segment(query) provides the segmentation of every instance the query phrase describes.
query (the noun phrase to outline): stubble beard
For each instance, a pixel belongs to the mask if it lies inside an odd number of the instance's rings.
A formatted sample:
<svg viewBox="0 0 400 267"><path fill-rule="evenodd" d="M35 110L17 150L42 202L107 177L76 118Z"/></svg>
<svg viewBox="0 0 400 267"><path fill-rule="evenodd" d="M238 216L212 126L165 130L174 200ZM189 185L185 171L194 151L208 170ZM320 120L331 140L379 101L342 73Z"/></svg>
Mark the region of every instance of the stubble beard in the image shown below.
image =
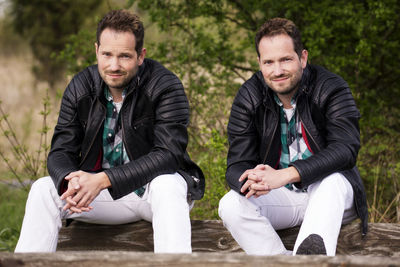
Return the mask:
<svg viewBox="0 0 400 267"><path fill-rule="evenodd" d="M300 71L294 75L289 76L289 80L291 78L289 85L287 87L283 87L277 88L273 86L273 82L267 82L267 84L271 89L273 91L277 94L286 96L289 95L293 94L299 87L301 80L302 75L302 71ZM287 75L276 76L271 78L270 80L276 79L279 78L287 77L289 75L285 74Z"/></svg>
<svg viewBox="0 0 400 267"><path fill-rule="evenodd" d="M124 71L104 71L102 77L104 81L108 86L110 88L111 88L119 90L124 90L129 84L132 79L135 75L137 71L134 71L130 76L128 72ZM121 74L122 76L121 75L122 80L118 81L116 81L109 77L106 76L110 74ZM129 76L125 76L128 74Z"/></svg>

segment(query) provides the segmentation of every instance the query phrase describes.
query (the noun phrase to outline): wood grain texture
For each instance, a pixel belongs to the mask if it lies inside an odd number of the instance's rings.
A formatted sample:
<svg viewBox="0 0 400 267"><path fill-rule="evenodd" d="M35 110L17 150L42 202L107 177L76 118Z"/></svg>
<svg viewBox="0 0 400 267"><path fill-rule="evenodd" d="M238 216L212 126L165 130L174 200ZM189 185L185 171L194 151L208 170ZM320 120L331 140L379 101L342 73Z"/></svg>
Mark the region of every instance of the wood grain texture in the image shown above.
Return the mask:
<svg viewBox="0 0 400 267"><path fill-rule="evenodd" d="M177 254L155 254L151 252L103 251L87 251L83 252L31 253L22 254L4 253L0 253L0 267L18 267L23 266L27 267L46 266L69 267L73 266L86 267L92 266L101 267L112 267L116 266L120 267L135 266L173 266L179 267L183 266L198 267L223 267L227 266L232 267L237 267L264 266L268 267L283 266L307 266L312 267L320 266L333 267L337 266L356 267L381 266L386 267L396 267L400 266L400 258L360 256L337 256L333 257L321 256L287 256L283 255L271 256L250 256L243 253L209 253Z"/></svg>
<svg viewBox="0 0 400 267"><path fill-rule="evenodd" d="M101 250L135 251L140 252L153 251L153 237L151 224L144 221L140 221L135 223L122 225L97 225L78 222L73 222L70 226L61 228L59 238L58 251L78 251ZM366 237L362 238L360 232L359 223L356 222L342 227L338 241L337 252L338 255L358 255L381 256L400 257L400 224L369 223L369 231ZM241 252L242 250L223 225L221 221L215 220L194 220L192 223L192 247L194 252ZM299 226L294 228L278 231L281 238L287 249L292 250L299 230Z"/></svg>

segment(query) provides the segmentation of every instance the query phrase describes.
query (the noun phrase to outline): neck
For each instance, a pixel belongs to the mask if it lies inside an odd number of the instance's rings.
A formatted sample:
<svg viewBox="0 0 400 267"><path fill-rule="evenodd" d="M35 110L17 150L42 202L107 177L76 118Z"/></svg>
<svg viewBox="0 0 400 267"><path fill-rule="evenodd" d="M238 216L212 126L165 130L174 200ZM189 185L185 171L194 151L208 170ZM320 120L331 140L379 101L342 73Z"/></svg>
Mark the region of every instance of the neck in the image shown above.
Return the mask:
<svg viewBox="0 0 400 267"><path fill-rule="evenodd" d="M109 90L113 98L113 101L117 103L122 102L123 100L122 95L123 89L117 88L113 88L109 87Z"/></svg>
<svg viewBox="0 0 400 267"><path fill-rule="evenodd" d="M288 94L277 94L277 95L279 99L282 103L284 108L287 109L288 109L292 108L291 101L293 97L297 90L295 90L295 91Z"/></svg>

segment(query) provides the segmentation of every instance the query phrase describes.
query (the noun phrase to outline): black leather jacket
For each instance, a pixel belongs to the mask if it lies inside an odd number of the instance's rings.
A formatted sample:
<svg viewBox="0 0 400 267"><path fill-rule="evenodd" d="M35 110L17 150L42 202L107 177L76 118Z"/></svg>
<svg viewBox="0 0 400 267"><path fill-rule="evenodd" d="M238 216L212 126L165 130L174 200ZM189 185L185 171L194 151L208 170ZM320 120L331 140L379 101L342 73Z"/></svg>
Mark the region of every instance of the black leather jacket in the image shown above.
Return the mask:
<svg viewBox="0 0 400 267"><path fill-rule="evenodd" d="M292 163L299 173L302 181L295 185L299 188L305 188L309 185L335 172L341 172L349 181L353 187L356 211L362 222L362 233L366 235L368 217L365 190L357 168L355 164L360 145L360 138L358 122L360 115L347 83L340 77L318 66L308 65L304 71L299 91L297 95L296 105L306 136L304 136L314 155L305 160L298 160ZM236 96L232 108L228 128L229 147L226 177L228 185L238 193L243 183L239 183L238 179L245 170L252 168L261 163L277 168L280 159L281 137L279 122L279 108L274 100L272 90L268 88L260 71L243 84Z"/></svg>
<svg viewBox="0 0 400 267"><path fill-rule="evenodd" d="M139 67L138 73L132 80L128 86L126 95L121 110L121 120L123 132L123 142L131 162L124 165L104 170L108 176L112 185L109 191L114 200L128 194L148 183L157 176L163 174L178 172L184 177L188 184L188 194L191 199L199 199L203 196L205 183L203 174L199 167L191 161L186 151L188 141L187 126L189 122L189 104L180 80L171 72L155 61L150 59L145 59L144 63ZM65 187L64 177L72 171L81 170L92 172L101 171L102 153L102 135L104 122L106 114L106 100L104 96L104 90L105 84L98 72L97 65L93 65L74 76L64 93L58 120L53 136L51 150L48 157L48 170L60 194Z"/></svg>

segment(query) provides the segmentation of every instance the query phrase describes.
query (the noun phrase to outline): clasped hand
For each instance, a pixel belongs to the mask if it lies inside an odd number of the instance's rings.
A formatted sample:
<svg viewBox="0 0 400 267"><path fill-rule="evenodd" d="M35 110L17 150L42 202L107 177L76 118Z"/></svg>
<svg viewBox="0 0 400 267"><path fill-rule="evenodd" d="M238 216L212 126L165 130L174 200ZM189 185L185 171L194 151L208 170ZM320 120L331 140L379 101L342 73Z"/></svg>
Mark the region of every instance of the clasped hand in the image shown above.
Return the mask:
<svg viewBox="0 0 400 267"><path fill-rule="evenodd" d="M102 189L100 181L102 180L95 176L101 176L101 173L94 174L82 171L77 171L69 174L65 178L68 182L68 189L60 196L61 200L65 200L66 204L64 205L63 210L69 210L69 214L75 213L88 212L94 208L89 205L99 193Z"/></svg>
<svg viewBox="0 0 400 267"><path fill-rule="evenodd" d="M256 198L262 195L269 193L273 189L279 188L285 184L280 174L280 170L276 170L268 165L259 164L253 169L248 169L240 176L239 181L242 182L248 179L242 186L240 191L243 193L247 192L245 196L248 198L252 196L256 197Z"/></svg>

